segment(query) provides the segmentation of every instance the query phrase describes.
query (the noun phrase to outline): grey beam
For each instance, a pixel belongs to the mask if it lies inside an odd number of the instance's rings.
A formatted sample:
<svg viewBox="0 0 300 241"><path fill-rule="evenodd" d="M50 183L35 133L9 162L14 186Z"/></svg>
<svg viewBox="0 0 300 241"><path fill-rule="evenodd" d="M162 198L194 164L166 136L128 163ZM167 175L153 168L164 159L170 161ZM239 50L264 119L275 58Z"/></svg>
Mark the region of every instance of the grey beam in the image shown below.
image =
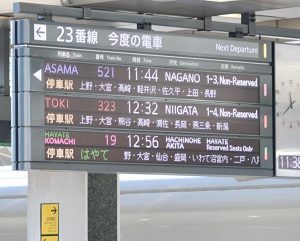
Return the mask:
<svg viewBox="0 0 300 241"><path fill-rule="evenodd" d="M123 13L117 12L112 12L97 10L86 11L86 8L79 8L59 6L48 5L27 3L22 3L18 2L13 4L13 10L14 14L21 13L28 13L32 14L43 15L51 10L53 16L58 16L74 18L79 19L86 19L86 12L89 12L90 16L88 17L92 20L109 21L117 22L138 23L142 24L145 23L150 23L153 25L167 26L174 27L186 28L197 29L204 29L204 21L200 20L183 18L167 17L161 16L157 16L138 14Z"/></svg>
<svg viewBox="0 0 300 241"><path fill-rule="evenodd" d="M212 31L229 32L236 32L237 28L242 29L242 30L244 34L248 34L248 26L244 24L240 24L228 23L212 21L211 24L211 29Z"/></svg>
<svg viewBox="0 0 300 241"><path fill-rule="evenodd" d="M271 27L260 26L256 26L256 35L268 36L273 37L299 39L300 39L300 30L298 29L279 28Z"/></svg>

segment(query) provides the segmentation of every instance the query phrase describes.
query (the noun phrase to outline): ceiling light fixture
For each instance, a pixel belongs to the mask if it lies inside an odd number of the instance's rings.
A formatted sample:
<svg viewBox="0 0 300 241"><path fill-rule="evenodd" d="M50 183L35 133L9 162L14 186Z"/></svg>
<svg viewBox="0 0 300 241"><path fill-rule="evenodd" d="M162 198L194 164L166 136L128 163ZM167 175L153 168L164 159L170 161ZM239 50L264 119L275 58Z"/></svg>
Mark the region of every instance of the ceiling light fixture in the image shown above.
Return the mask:
<svg viewBox="0 0 300 241"><path fill-rule="evenodd" d="M137 221L141 222L150 221L150 219L144 218L145 219L140 219Z"/></svg>
<svg viewBox="0 0 300 241"><path fill-rule="evenodd" d="M236 19L241 18L241 14L226 14L224 15L219 15L219 17L233 18L238 18Z"/></svg>
<svg viewBox="0 0 300 241"><path fill-rule="evenodd" d="M226 2L234 2L238 0L206 0L204 1L211 2L217 2L221 3Z"/></svg>
<svg viewBox="0 0 300 241"><path fill-rule="evenodd" d="M174 2L177 0L152 0L152 2Z"/></svg>

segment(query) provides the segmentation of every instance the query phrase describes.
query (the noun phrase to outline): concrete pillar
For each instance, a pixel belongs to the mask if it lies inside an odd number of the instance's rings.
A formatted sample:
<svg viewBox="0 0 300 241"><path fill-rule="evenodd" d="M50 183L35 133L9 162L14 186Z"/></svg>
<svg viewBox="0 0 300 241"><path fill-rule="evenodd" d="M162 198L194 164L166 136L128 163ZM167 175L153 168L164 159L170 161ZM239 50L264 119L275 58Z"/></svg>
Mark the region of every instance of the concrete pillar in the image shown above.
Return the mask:
<svg viewBox="0 0 300 241"><path fill-rule="evenodd" d="M118 241L119 225L119 185L118 176L115 174L88 174L88 241Z"/></svg>
<svg viewBox="0 0 300 241"><path fill-rule="evenodd" d="M59 209L57 210L59 227L58 241L87 241L87 174L83 172L57 172L35 171L29 171L28 176L28 205L27 209L28 225L27 240L33 240L51 241L56 239L50 236L46 237L42 240L41 233L41 204L59 204Z"/></svg>
<svg viewBox="0 0 300 241"><path fill-rule="evenodd" d="M29 171L28 176L28 205L27 209L28 221L28 225L27 240L56 241L117 241L119 236L119 186L118 177L115 173L110 175L104 174L88 174L84 172L71 172L61 171L57 172L47 171ZM58 221L58 228L55 227ZM48 212L45 208L49 207Z"/></svg>

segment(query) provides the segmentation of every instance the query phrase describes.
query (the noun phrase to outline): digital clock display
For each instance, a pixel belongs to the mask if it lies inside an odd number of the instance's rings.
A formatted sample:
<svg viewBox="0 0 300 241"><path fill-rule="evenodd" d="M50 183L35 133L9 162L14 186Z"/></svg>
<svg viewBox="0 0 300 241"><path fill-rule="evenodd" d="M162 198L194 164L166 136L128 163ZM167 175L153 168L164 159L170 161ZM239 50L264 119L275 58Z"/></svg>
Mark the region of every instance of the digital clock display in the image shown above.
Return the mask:
<svg viewBox="0 0 300 241"><path fill-rule="evenodd" d="M260 128L271 130L271 126L261 127L261 116L267 115L268 108L235 106L213 105L205 103L180 103L168 101L156 100L144 101L146 100L97 98L44 95L45 115L44 121L46 125L71 126L102 128L135 129L165 131L218 133L260 135Z"/></svg>
<svg viewBox="0 0 300 241"><path fill-rule="evenodd" d="M256 139L219 138L215 137L189 136L177 135L149 134L135 133L135 134L112 132L90 132L68 131L47 130L44 132L45 154L45 160L61 160L65 159L69 161L104 162L139 163L169 164L188 165L201 165L249 167L259 167L261 162L260 157L260 140Z"/></svg>
<svg viewBox="0 0 300 241"><path fill-rule="evenodd" d="M298 170L300 170L300 156L294 155L282 155L278 156L278 168L281 169Z"/></svg>
<svg viewBox="0 0 300 241"><path fill-rule="evenodd" d="M92 93L111 95L122 95L154 97L192 99L197 100L230 101L239 102L260 103L260 77L255 75L220 73L178 69L145 67L139 66L107 65L91 63L81 63L52 61L44 60L44 90L49 91Z"/></svg>

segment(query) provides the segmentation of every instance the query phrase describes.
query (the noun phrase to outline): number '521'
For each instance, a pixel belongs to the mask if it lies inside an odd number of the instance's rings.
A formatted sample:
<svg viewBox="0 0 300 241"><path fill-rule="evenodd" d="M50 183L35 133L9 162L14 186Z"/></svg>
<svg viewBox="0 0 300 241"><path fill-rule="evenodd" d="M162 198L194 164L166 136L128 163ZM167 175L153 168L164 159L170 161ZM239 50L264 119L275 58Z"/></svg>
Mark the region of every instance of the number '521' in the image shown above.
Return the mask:
<svg viewBox="0 0 300 241"><path fill-rule="evenodd" d="M103 78L101 77L106 78L114 78L114 67L102 66L98 66L98 77Z"/></svg>

